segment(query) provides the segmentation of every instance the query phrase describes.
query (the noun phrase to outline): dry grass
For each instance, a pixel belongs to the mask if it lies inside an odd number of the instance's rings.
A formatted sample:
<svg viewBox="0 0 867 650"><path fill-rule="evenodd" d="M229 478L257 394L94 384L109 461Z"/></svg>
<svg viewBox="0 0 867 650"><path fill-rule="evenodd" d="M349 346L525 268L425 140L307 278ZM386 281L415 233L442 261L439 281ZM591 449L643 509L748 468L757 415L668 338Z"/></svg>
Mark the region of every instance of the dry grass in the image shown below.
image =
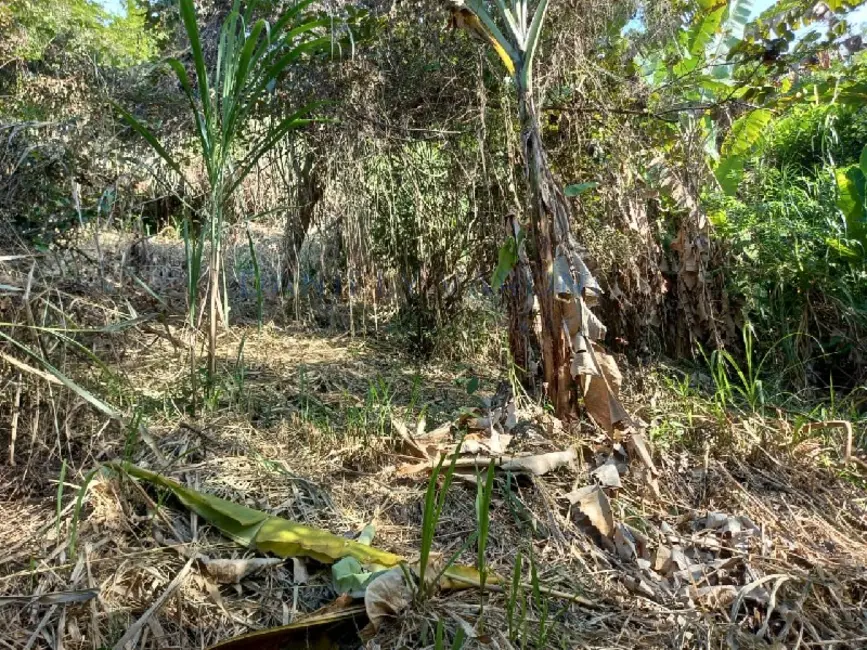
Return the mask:
<svg viewBox="0 0 867 650"><path fill-rule="evenodd" d="M191 486L290 519L352 536L374 521L377 545L414 559L419 551L425 478L401 479L394 470L402 461L386 420L391 413L413 423L424 408L430 429L473 401L454 380L473 364L417 365L386 341L278 327L235 326L221 335L219 391L192 416L186 353L171 342L190 339L169 321L167 330L150 323L121 333L83 336L115 374L102 376L71 355L64 369L147 425L151 439L98 415L67 391L24 376L15 466L0 464L0 596L34 597L30 603L0 603L0 648L110 648L156 603L132 648L201 648L236 634L287 623L334 600L328 569L308 562L309 581L297 582L292 561L271 567L234 585L214 585L193 558L199 553L224 559L250 555L162 494L103 472L84 487L85 474L102 462L121 457L166 473ZM832 454L793 446L791 429L774 419L717 414L709 401L691 396L687 418L684 401L645 370L628 376L626 405L652 423L685 422L686 439L659 440L656 454L662 498L654 498L635 464L612 503L615 519L643 533L648 553L675 542L727 564L698 586L724 586L719 598L689 598L689 584L674 589L639 562L599 547L570 510L563 495L592 481L587 472L610 444L587 421L565 428L542 414L536 420L544 439L519 441L525 449L544 451L577 444L583 451L581 464L539 478L497 479L487 556L492 570L510 576L517 551L535 556L542 584L552 590L583 594L597 605L586 607L553 597L527 598L525 647L584 648L867 647L867 497L858 468L841 470ZM367 644L369 648L432 647L437 619L450 631L476 623L480 594L470 591L436 597L413 609ZM457 482L449 494L434 548L450 556L475 529L475 488ZM72 286L64 290L80 313L77 322L106 323L128 309L118 298L98 298ZM508 596L492 593L484 609L490 638L469 641L506 649L524 645L507 639ZM739 545L723 534L709 534L702 523L711 511L749 517L760 532ZM99 596L83 603L38 600L48 593L92 590ZM10 422L11 396L0 404L4 426ZM4 399L18 373L6 368ZM64 461L68 466L62 492L57 484ZM81 516L75 517L78 492L84 492ZM482 387L493 390L497 378L486 377ZM539 627L544 620L549 631L543 641ZM473 564L472 548L461 559Z"/></svg>

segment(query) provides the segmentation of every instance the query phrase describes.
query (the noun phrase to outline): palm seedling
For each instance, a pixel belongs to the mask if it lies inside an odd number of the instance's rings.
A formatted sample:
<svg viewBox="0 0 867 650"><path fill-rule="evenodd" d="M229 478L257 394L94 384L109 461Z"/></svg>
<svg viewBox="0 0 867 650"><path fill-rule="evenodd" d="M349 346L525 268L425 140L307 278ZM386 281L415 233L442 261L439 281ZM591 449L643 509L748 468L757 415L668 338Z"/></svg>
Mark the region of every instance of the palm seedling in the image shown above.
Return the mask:
<svg viewBox="0 0 867 650"><path fill-rule="evenodd" d="M221 263L221 239L224 223L230 217L232 196L260 158L275 146L286 134L312 121L310 115L316 104L308 104L278 119L269 117L258 119L254 113L272 94L281 75L290 65L306 55L326 50L331 46L330 19L312 17L303 12L313 0L301 0L272 24L261 19L253 22L256 0L248 2L244 11L237 0L221 26L215 62L208 61L203 49L193 0L179 0L180 14L190 46L195 85L182 62L175 58L168 60L189 102L190 113L195 127L195 153L205 173L205 214L187 216L183 223L187 255L189 326L196 326L199 295L198 285L206 244L208 252L208 384L212 383L216 368L216 329L221 310L224 323L228 315L225 292L225 273ZM187 185L191 184L177 156L168 150L146 126L125 109L116 107L123 118ZM191 372L195 377L195 357L191 347Z"/></svg>

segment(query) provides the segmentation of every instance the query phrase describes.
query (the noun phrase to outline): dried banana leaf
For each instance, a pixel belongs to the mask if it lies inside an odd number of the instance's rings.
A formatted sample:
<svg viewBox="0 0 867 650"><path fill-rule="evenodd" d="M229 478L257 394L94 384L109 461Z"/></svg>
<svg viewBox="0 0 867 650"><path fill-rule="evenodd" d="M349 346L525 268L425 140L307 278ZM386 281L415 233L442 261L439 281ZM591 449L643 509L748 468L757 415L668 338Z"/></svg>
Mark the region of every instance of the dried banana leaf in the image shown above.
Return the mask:
<svg viewBox="0 0 867 650"><path fill-rule="evenodd" d="M297 622L284 626L257 631L237 636L212 646L207 650L286 650L290 648L294 650L331 650L343 647L342 643L358 641L358 630L367 622L367 614L364 604L353 605L351 599L341 598L331 604Z"/></svg>

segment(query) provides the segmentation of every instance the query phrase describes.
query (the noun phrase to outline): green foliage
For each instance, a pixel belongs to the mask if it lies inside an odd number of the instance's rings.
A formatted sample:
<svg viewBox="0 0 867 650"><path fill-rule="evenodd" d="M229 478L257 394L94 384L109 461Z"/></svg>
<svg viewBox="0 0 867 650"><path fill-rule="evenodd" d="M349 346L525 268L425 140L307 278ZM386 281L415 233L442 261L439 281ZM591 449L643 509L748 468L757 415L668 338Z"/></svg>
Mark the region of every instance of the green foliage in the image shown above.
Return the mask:
<svg viewBox="0 0 867 650"><path fill-rule="evenodd" d="M425 356L433 351L440 328L457 316L466 287L460 280L478 274L486 255L484 225L492 219L493 205L485 206L485 213L478 210L483 201L477 196L472 173L459 165L458 161L479 154L475 137L448 144L425 141L404 144L372 157L364 165L361 187L364 201L372 210L365 217L369 222L371 248L367 252L379 271L398 276L402 302L399 322L410 335L410 341L415 352Z"/></svg>
<svg viewBox="0 0 867 650"><path fill-rule="evenodd" d="M498 263L493 273L490 285L495 292L499 290L505 282L518 260L518 253L525 234L522 230L517 239L511 235L507 240L500 248L498 254Z"/></svg>
<svg viewBox="0 0 867 650"><path fill-rule="evenodd" d="M742 175L745 157L749 154L760 140L768 124L773 116L770 110L764 109L755 109L737 119L733 124L723 143L721 154L723 156L715 172L719 183L724 192L729 195L735 194Z"/></svg>
<svg viewBox="0 0 867 650"><path fill-rule="evenodd" d="M856 255L863 259L867 250L867 222L864 217L867 213L867 178L864 165L852 165L845 168L839 168L835 171L838 193L837 205L845 218L848 238L860 244L859 249L849 254Z"/></svg>
<svg viewBox="0 0 867 650"><path fill-rule="evenodd" d="M564 189L564 194L568 197L575 197L580 195L599 186L598 182L583 182L583 183L567 185Z"/></svg>
<svg viewBox="0 0 867 650"><path fill-rule="evenodd" d="M485 555L490 531L490 510L493 492L495 473L495 463L492 459L489 464L483 481L480 473L477 477L476 512L477 530L477 568L480 578L480 610L478 626L480 633L483 629L483 615L485 587L488 574Z"/></svg>
<svg viewBox="0 0 867 650"><path fill-rule="evenodd" d="M96 0L12 0L8 7L18 29L14 37L13 55L27 61L37 61L43 58L47 49L53 44L61 44L65 53L93 58L97 64L118 67L124 67L150 60L156 55L159 34L146 28L146 8L135 0L127 0L125 17L109 14Z"/></svg>
<svg viewBox="0 0 867 650"><path fill-rule="evenodd" d="M459 443L448 467L443 473L443 466L446 459L445 455L441 456L439 463L432 469L425 496L422 524L419 566L418 597L422 600L429 596L432 586L436 585L439 577L432 579L428 572L433 568L430 564L431 555L436 529L442 514L447 494L453 480L455 465L458 455ZM441 475L443 476L443 485L438 490L438 482ZM448 569L449 563L442 570Z"/></svg>
<svg viewBox="0 0 867 650"><path fill-rule="evenodd" d="M839 167L857 163L867 139L867 110L862 106L843 105L835 103L808 101L793 105L783 116L771 123L765 139L762 155L769 164L795 166L807 173L829 160Z"/></svg>
<svg viewBox="0 0 867 650"><path fill-rule="evenodd" d="M814 380L827 381L829 371L839 372L841 385L860 374L857 360L867 326L867 269L864 240L838 210L838 183L841 172L828 164L807 174L798 166L776 167L754 157L736 198L709 198L706 202L718 236L725 244L731 257L727 274L729 291L763 337L756 345L765 352L770 342L781 341L773 353L777 368L784 371L792 378L805 378L808 366L813 368Z"/></svg>

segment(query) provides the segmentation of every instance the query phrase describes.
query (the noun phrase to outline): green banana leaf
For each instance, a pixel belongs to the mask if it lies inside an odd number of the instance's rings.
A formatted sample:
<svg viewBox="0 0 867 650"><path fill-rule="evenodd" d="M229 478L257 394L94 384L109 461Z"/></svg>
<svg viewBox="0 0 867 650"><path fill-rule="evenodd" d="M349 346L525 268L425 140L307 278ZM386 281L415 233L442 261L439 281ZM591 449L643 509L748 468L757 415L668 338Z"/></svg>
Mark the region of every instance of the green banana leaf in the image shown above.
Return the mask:
<svg viewBox="0 0 867 650"><path fill-rule="evenodd" d="M345 557L334 563L331 568L333 587L338 594L347 594L353 598L363 598L367 586L373 579L384 571L374 572L366 571L360 562L353 557ZM375 534L375 528L373 524L368 524L357 538L359 544L371 545Z"/></svg>
<svg viewBox="0 0 867 650"><path fill-rule="evenodd" d="M282 557L307 557L329 564L345 557L353 557L363 565L374 567L393 567L404 561L402 557L322 530L293 522L217 497L187 488L175 481L127 462L109 463L112 468L169 490L186 506L239 544Z"/></svg>
<svg viewBox="0 0 867 650"><path fill-rule="evenodd" d="M375 572L407 562L404 557L369 545L367 535L360 541L353 541L324 530L297 523L217 497L190 489L173 480L125 461L106 464L117 471L169 490L187 507L230 538L244 546L283 557L308 557L329 565L345 558L354 558L362 568ZM453 565L444 571L440 581L441 588L451 590L464 589L481 584L477 569L467 566ZM501 580L498 576L488 575L487 584L500 584Z"/></svg>

